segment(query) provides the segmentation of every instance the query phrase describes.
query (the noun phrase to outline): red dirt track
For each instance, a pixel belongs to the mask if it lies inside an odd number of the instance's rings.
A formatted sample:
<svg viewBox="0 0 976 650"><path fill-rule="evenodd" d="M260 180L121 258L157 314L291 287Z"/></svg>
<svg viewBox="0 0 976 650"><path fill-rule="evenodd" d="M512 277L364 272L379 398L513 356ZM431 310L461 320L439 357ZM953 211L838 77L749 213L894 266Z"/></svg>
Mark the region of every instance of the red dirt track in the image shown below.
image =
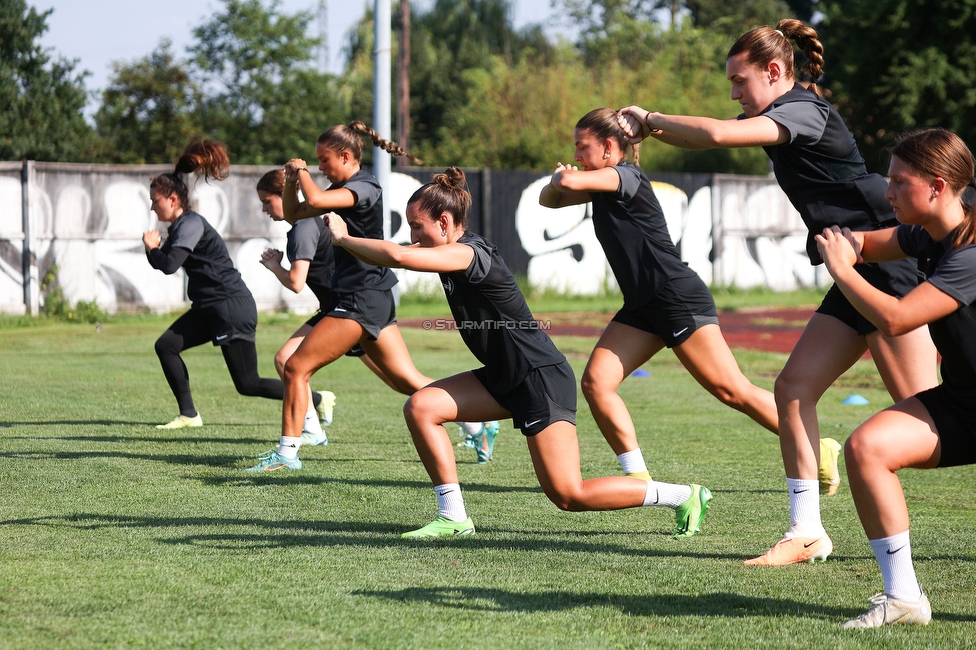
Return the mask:
<svg viewBox="0 0 976 650"><path fill-rule="evenodd" d="M814 312L813 308L786 309L782 308L767 309L757 308L730 312L719 312L720 327L730 347L755 350L789 353L797 342L808 320ZM538 313L536 317L551 336L566 336L599 337L614 314L583 312L564 313ZM413 318L400 320L399 325L406 327L424 327L425 319Z"/></svg>

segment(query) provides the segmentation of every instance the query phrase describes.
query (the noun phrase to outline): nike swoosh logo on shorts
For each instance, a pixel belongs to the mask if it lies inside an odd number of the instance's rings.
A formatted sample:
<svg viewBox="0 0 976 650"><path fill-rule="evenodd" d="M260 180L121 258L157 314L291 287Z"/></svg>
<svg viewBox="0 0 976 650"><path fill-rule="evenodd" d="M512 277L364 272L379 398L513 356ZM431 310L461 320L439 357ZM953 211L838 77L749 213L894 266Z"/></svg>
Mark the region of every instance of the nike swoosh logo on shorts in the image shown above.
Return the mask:
<svg viewBox="0 0 976 650"><path fill-rule="evenodd" d="M215 340L219 341L225 339L230 335L226 335L217 336L216 335Z"/></svg>
<svg viewBox="0 0 976 650"><path fill-rule="evenodd" d="M342 308L335 308L331 311L336 312L346 312L348 311Z"/></svg>
<svg viewBox="0 0 976 650"><path fill-rule="evenodd" d="M690 327L686 327L681 330L676 332L672 332L672 337L676 338L682 334Z"/></svg>
<svg viewBox="0 0 976 650"><path fill-rule="evenodd" d="M522 428L528 428L540 422L541 422L541 418L531 422L526 422L523 426Z"/></svg>

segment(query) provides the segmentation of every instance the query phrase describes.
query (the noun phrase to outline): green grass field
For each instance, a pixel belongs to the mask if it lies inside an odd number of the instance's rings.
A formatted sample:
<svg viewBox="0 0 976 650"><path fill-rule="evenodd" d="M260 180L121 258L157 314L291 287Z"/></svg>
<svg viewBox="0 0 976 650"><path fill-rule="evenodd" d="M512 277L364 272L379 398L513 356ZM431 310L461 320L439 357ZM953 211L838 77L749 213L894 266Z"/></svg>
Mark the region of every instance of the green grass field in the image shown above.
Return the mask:
<svg viewBox="0 0 976 650"><path fill-rule="evenodd" d="M672 511L652 508L604 513L565 513L556 509L539 490L522 437L504 422L492 465L477 466L471 448L459 452L460 477L477 536L433 542L402 541L398 534L428 522L436 513L436 500L402 421L402 398L385 387L356 360L344 359L317 375L313 386L333 390L339 399L328 447L303 450L304 471L266 476L242 472L278 438L279 404L236 395L218 350L206 345L184 354L205 428L164 433L153 428L177 413L151 346L170 318L145 318L106 323L99 334L93 326L52 324L0 330L0 563L0 648L176 647L188 648L472 648L739 647L799 648L968 646L976 639L976 511L970 499L976 485L970 468L905 473L917 571L933 602L934 620L928 628L844 632L839 624L863 611L882 582L846 486L822 504L824 522L836 545L828 563L771 569L744 568L740 563L776 543L789 521L784 476L776 438L707 395L666 351L647 365L651 378L627 380L621 391L633 414L651 472L659 480L707 484L716 496L700 537L672 540ZM825 395L821 410L822 431L842 440L867 416L890 403L870 365L862 362ZM418 368L436 378L476 365L455 332L403 331ZM619 473L619 467L581 399L578 419L584 478ZM280 316L263 317L258 341L263 373L271 376L273 352L302 321ZM768 389L785 359L783 355L736 351L746 374ZM562 337L556 341L580 374L594 340ZM869 407L840 405L852 391L869 398Z"/></svg>

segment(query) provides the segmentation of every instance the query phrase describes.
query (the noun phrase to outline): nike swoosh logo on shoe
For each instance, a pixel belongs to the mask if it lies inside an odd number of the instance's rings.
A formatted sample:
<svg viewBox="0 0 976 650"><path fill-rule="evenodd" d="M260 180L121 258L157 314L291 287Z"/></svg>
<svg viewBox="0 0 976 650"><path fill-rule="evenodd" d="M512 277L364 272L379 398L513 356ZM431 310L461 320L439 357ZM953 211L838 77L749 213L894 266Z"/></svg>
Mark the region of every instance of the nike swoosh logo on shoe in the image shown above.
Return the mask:
<svg viewBox="0 0 976 650"><path fill-rule="evenodd" d="M804 548L809 548L815 544L820 540L818 539L819 540L814 540L814 541L807 544L804 544Z"/></svg>

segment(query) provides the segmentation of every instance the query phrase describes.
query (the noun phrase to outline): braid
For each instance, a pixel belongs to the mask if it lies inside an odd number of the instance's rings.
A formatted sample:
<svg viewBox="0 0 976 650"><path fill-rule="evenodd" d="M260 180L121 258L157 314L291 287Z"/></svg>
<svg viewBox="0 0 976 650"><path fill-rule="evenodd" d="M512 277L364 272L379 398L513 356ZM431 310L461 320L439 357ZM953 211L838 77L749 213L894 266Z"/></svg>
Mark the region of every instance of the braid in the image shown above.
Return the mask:
<svg viewBox="0 0 976 650"><path fill-rule="evenodd" d="M824 60L823 55L824 49L816 30L795 19L784 19L779 22L776 28L783 33L786 38L795 41L797 45L803 52L807 62L799 70L815 82L823 75Z"/></svg>
<svg viewBox="0 0 976 650"><path fill-rule="evenodd" d="M349 124L350 128L369 137L372 141L374 145L389 153L395 157L405 156L414 163L420 165L423 161L411 155L402 147L396 143L384 139L374 130L361 121L356 120Z"/></svg>

